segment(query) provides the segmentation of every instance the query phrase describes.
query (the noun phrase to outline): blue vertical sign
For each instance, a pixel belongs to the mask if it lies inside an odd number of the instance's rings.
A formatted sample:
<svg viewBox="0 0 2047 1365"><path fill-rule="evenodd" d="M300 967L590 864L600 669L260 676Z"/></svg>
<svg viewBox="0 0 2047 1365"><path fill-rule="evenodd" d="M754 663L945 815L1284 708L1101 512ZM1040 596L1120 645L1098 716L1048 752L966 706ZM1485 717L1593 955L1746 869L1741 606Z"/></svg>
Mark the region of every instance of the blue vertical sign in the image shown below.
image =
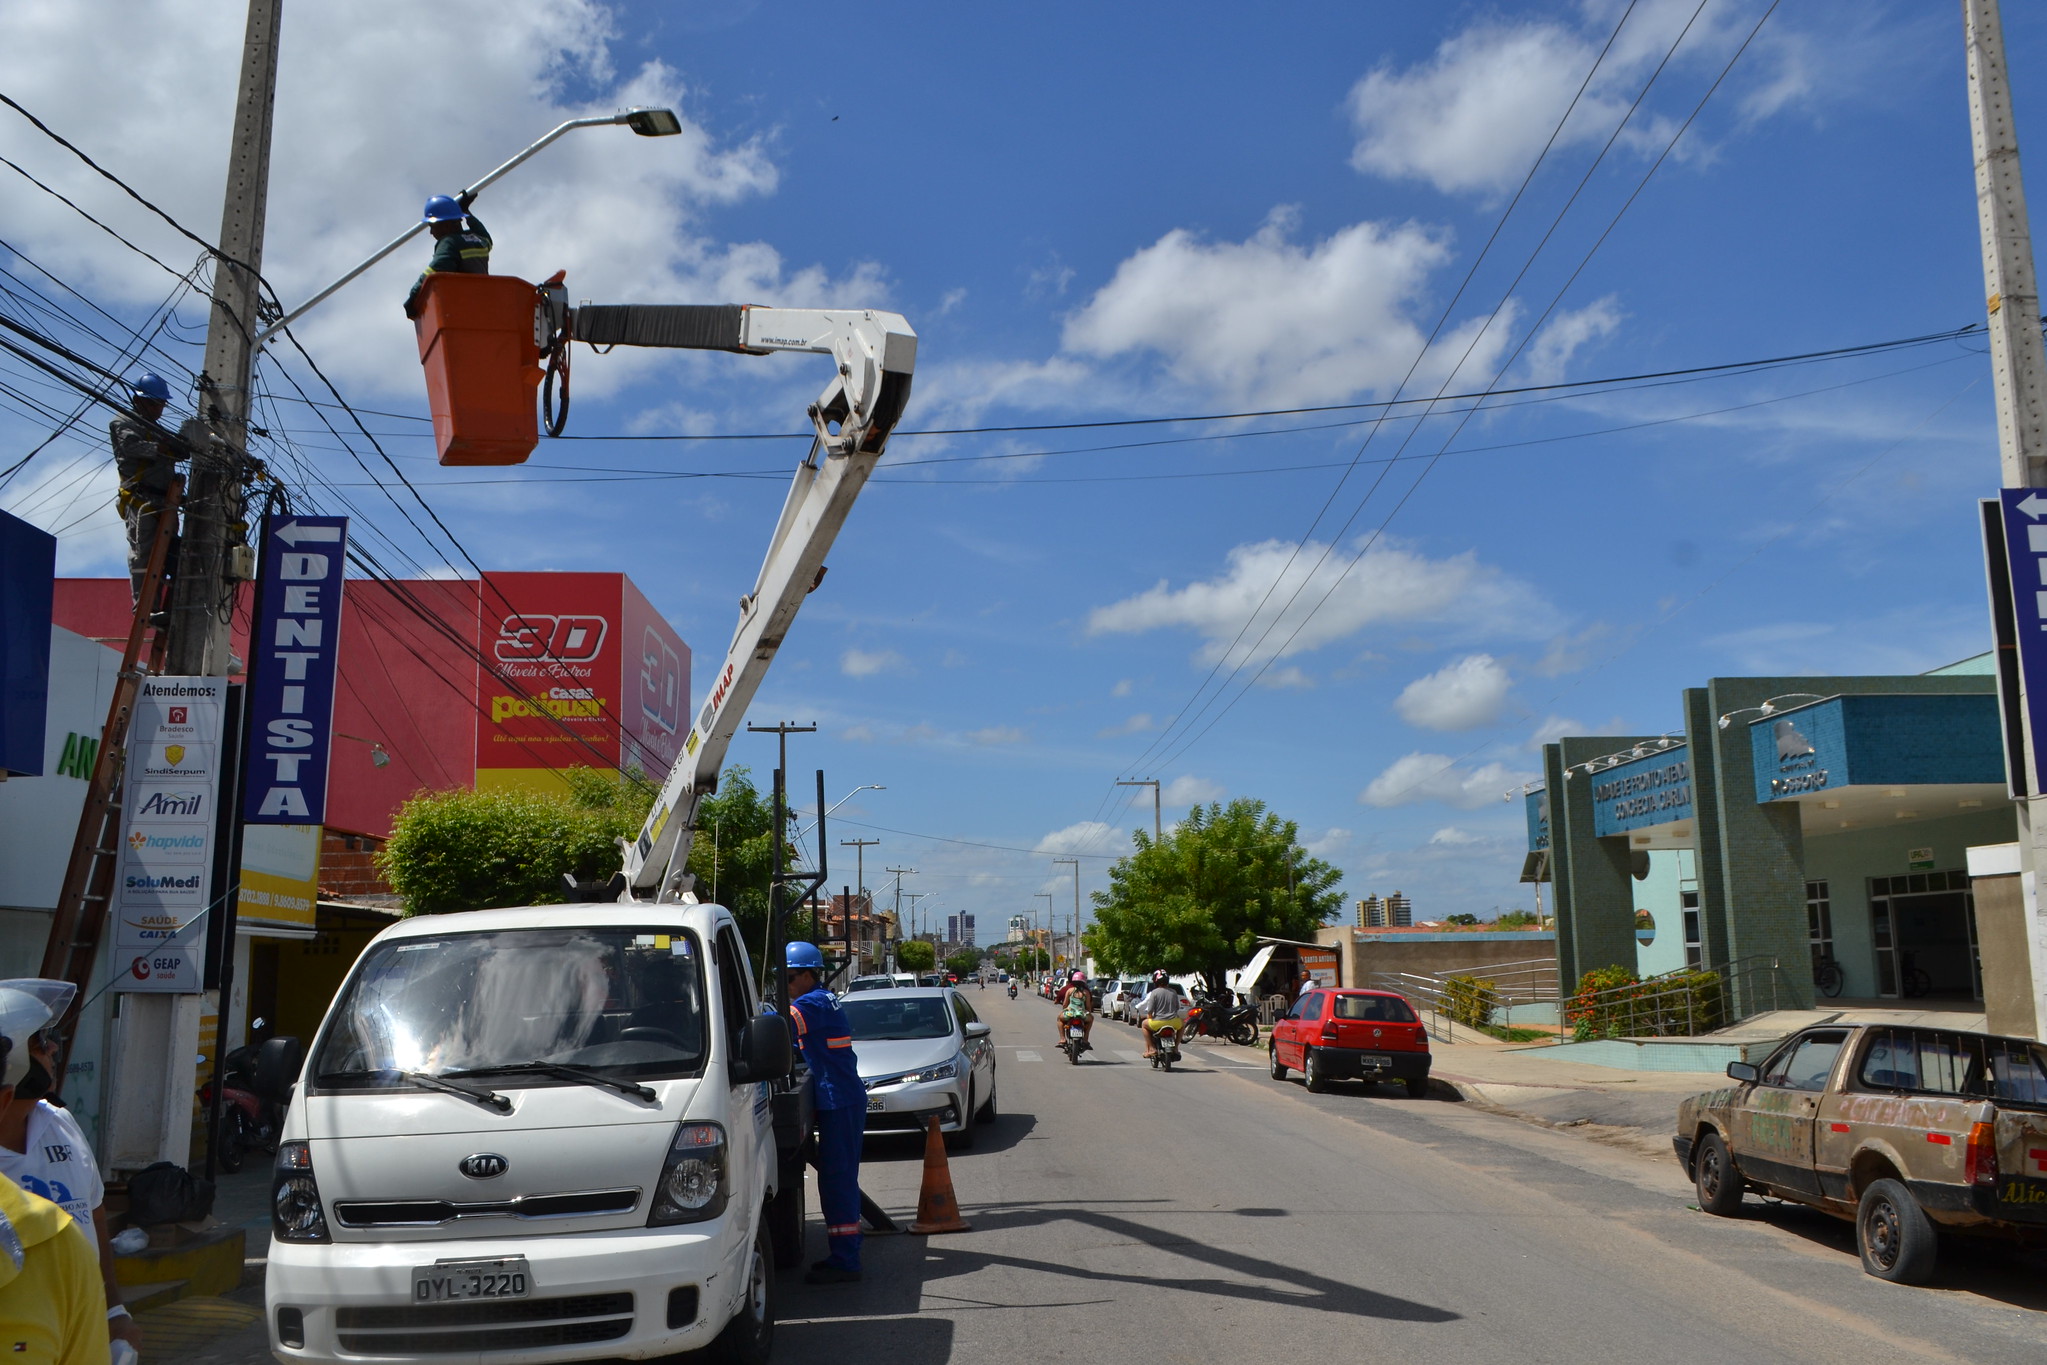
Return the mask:
<svg viewBox="0 0 2047 1365"><path fill-rule="evenodd" d="M324 819L341 614L347 523L346 517L265 516L260 546L259 599L251 631L248 693L249 721L242 814L246 824L322 824Z"/></svg>
<svg viewBox="0 0 2047 1365"><path fill-rule="evenodd" d="M2035 768L2032 791L2047 791L2047 716L2047 500L2036 489L2002 489L2000 495L2012 597L2012 620L2025 702L2026 730L2033 738Z"/></svg>

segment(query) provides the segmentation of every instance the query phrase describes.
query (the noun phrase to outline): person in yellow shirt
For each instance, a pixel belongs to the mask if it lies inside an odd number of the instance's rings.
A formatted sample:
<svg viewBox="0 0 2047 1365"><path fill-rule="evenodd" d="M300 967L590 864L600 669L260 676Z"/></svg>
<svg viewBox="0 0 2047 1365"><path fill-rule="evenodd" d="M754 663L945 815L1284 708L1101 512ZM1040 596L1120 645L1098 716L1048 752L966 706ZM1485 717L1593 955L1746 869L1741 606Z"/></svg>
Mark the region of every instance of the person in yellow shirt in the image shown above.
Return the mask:
<svg viewBox="0 0 2047 1365"><path fill-rule="evenodd" d="M104 1293L96 1253L70 1215L54 1203L29 1193L0 1175L0 1359L18 1365L108 1365L110 1354Z"/></svg>

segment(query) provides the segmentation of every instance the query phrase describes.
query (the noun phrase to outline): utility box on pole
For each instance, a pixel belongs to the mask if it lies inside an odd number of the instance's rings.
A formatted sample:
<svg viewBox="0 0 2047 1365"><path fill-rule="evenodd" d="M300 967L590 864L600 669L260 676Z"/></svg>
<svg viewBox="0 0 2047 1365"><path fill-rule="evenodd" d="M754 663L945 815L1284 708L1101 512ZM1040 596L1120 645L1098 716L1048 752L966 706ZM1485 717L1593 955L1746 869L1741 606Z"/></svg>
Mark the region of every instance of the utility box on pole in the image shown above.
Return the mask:
<svg viewBox="0 0 2047 1365"><path fill-rule="evenodd" d="M2003 487L2011 490L2047 486L2047 347L2043 347L2038 292L1997 0L1963 0L1971 127ZM2018 806L2024 927L2036 1038L2047 1038L2047 921L2038 892L2038 873L2047 863L2047 797L2030 778L2041 769L2037 755L2047 737L2027 720L2021 760L2011 775ZM2026 717L2042 699L2030 696L2023 670L2007 667L1999 675L2007 695L2003 699L2006 717ZM2046 584L1993 584L1992 599L2011 611L2014 597L2031 607ZM2047 618L2022 610L2013 624L2019 629L2047 630ZM2009 638L2001 621L1999 638Z"/></svg>

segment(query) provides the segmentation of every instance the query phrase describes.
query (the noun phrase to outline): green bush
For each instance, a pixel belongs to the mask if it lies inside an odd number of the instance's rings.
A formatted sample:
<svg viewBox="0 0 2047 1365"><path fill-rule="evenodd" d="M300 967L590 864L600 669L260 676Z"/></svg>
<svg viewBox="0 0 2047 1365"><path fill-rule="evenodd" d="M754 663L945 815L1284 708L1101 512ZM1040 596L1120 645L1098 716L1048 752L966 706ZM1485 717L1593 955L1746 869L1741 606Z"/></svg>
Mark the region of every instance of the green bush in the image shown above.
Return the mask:
<svg viewBox="0 0 2047 1365"><path fill-rule="evenodd" d="M1482 1028L1490 1024L1493 1015L1498 1006L1498 993L1495 981L1460 973L1444 980L1440 1006L1441 1011L1454 1021L1476 1028Z"/></svg>
<svg viewBox="0 0 2047 1365"><path fill-rule="evenodd" d="M1575 1041L1636 1036L1695 1036L1719 1026L1724 1018L1724 996L1720 974L1708 971L1677 972L1642 980L1627 968L1618 965L1586 972L1566 1006L1564 1020L1572 1026Z"/></svg>
<svg viewBox="0 0 2047 1365"><path fill-rule="evenodd" d="M896 955L899 970L913 973L928 973L936 967L936 950L931 944L918 940L907 940L897 944Z"/></svg>

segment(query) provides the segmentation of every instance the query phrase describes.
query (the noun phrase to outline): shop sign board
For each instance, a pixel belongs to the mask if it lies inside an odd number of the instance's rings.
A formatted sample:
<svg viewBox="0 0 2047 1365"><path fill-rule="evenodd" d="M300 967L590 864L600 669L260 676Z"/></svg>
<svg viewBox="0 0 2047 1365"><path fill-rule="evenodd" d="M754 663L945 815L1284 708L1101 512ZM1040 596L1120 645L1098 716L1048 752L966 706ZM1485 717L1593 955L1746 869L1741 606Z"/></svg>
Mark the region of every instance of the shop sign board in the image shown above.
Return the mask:
<svg viewBox="0 0 2047 1365"><path fill-rule="evenodd" d="M244 824L312 825L325 820L348 518L265 515L261 535L258 603L251 629L248 744L241 812Z"/></svg>
<svg viewBox="0 0 2047 1365"><path fill-rule="evenodd" d="M1551 836L1549 795L1545 788L1526 793L1524 801L1529 851L1536 851L1549 849Z"/></svg>
<svg viewBox="0 0 2047 1365"><path fill-rule="evenodd" d="M1688 821L1693 817L1693 797L1687 747L1678 746L1591 774L1595 836L1607 836L1655 826Z"/></svg>
<svg viewBox="0 0 2047 1365"><path fill-rule="evenodd" d="M304 930L315 928L318 891L318 870L322 833L321 825L248 825L244 835L240 888L237 900L237 928L259 933L267 926Z"/></svg>
<svg viewBox="0 0 2047 1365"><path fill-rule="evenodd" d="M115 990L190 993L202 990L206 913L209 908L220 774L218 763L228 682L224 677L156 677L143 678L132 715L123 812L125 833L113 901Z"/></svg>

